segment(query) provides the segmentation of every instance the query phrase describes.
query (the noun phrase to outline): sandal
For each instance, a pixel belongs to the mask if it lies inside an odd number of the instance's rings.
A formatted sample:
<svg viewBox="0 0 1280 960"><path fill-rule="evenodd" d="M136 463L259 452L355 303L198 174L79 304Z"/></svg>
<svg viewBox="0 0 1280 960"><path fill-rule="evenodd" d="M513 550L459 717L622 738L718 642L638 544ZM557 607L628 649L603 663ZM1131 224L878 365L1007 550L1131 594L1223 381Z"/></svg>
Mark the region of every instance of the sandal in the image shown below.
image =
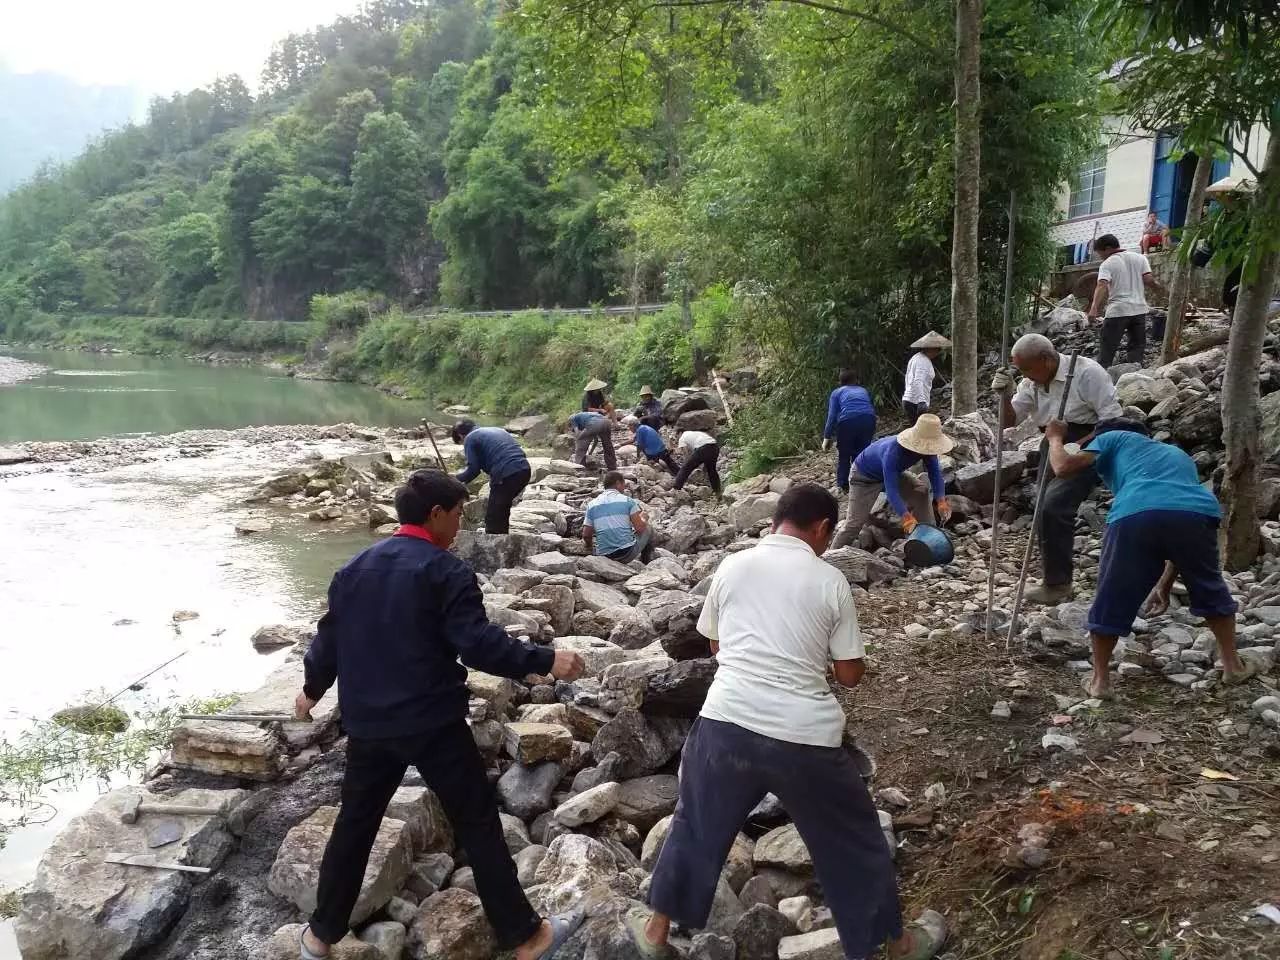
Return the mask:
<svg viewBox="0 0 1280 960"><path fill-rule="evenodd" d="M578 908L562 914L547 918L552 930L552 943L538 960L551 960L581 926L585 918L584 912Z"/></svg>
<svg viewBox="0 0 1280 960"><path fill-rule="evenodd" d="M1254 677L1259 673L1261 665L1258 660L1248 657L1238 656L1244 667L1243 671L1229 673L1224 670L1221 682L1226 686L1232 686L1240 684Z"/></svg>
<svg viewBox="0 0 1280 960"><path fill-rule="evenodd" d="M644 933L649 917L647 912L639 908L631 908L625 916L623 922L639 954L646 960L665 960L676 955L669 944L655 944L649 941Z"/></svg>
<svg viewBox="0 0 1280 960"><path fill-rule="evenodd" d="M304 926L299 936L300 956L301 960L327 960L330 955L330 951L323 954L317 954L312 951L306 946L305 937L306 932L310 929L310 924Z"/></svg>
<svg viewBox="0 0 1280 960"><path fill-rule="evenodd" d="M890 953L891 960L932 960L945 943L947 937L946 922L942 915L932 910L926 910L906 928L905 933L911 936L911 945L906 953Z"/></svg>

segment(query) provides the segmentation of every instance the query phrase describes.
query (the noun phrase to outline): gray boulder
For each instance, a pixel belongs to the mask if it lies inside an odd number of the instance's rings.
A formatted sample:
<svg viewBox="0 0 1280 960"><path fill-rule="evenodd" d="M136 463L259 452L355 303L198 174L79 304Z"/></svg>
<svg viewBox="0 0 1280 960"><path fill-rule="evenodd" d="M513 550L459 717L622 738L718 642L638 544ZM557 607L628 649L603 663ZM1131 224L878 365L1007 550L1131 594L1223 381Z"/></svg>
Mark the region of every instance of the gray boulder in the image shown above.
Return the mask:
<svg viewBox="0 0 1280 960"><path fill-rule="evenodd" d="M498 779L497 790L503 809L522 820L530 820L551 808L553 792L563 775L563 768L556 762L545 762L531 766L515 763Z"/></svg>
<svg viewBox="0 0 1280 960"><path fill-rule="evenodd" d="M713 657L680 661L673 664L660 672L648 675L641 709L646 715L694 718L699 714L717 670L717 662Z"/></svg>
<svg viewBox="0 0 1280 960"><path fill-rule="evenodd" d="M955 474L956 484L961 494L981 504L989 504L993 502L997 470L995 460L960 467ZM1027 461L1026 454L1019 451L1003 453L1000 473L1000 482L1002 490L1008 491L1014 483L1021 478L1026 469Z"/></svg>
<svg viewBox="0 0 1280 960"><path fill-rule="evenodd" d="M718 423L718 416L713 410L686 410L680 414L674 426L679 433L688 430L708 432L714 431Z"/></svg>
<svg viewBox="0 0 1280 960"><path fill-rule="evenodd" d="M741 915L733 928L732 936L736 949L737 960L776 960L779 941L784 937L794 935L797 931L793 922L777 909L764 904L756 904Z"/></svg>
<svg viewBox="0 0 1280 960"><path fill-rule="evenodd" d="M592 743L592 755L602 757L611 752L618 752L623 757L623 773L630 777L641 777L655 772L669 761L680 751L690 726L689 722L681 719L660 717L648 719L637 710L628 708L621 711L600 729Z"/></svg>
<svg viewBox="0 0 1280 960"><path fill-rule="evenodd" d="M864 587L892 580L900 572L870 552L854 547L842 547L829 550L823 554L823 560L840 570L850 584Z"/></svg>
<svg viewBox="0 0 1280 960"><path fill-rule="evenodd" d="M548 439L552 432L552 425L551 418L545 415L528 415L514 418L506 424L504 429L516 436L532 443L539 443Z"/></svg>
<svg viewBox="0 0 1280 960"><path fill-rule="evenodd" d="M621 781L613 812L615 816L634 825L644 834L662 819L673 813L679 794L678 778L670 775L652 775Z"/></svg>
<svg viewBox="0 0 1280 960"><path fill-rule="evenodd" d="M765 493L745 496L735 502L729 509L729 520L739 532L754 528L772 519L781 495L773 492Z"/></svg>
<svg viewBox="0 0 1280 960"><path fill-rule="evenodd" d="M540 536L522 533L490 534L480 531L461 529L451 548L453 553L473 567L477 572L491 574L500 569L527 566L528 559L546 550L546 544Z"/></svg>
<svg viewBox="0 0 1280 960"><path fill-rule="evenodd" d="M496 952L496 943L479 898L473 893L459 887L451 887L432 896L422 903L409 933L409 956L414 960L489 960Z"/></svg>

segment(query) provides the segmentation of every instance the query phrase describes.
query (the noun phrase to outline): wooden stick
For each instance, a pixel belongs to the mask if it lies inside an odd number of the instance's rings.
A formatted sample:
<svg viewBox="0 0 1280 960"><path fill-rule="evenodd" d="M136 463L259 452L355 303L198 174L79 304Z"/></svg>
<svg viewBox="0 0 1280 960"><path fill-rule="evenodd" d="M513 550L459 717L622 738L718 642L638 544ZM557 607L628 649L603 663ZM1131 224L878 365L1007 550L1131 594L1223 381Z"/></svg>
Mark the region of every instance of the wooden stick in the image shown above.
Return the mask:
<svg viewBox="0 0 1280 960"><path fill-rule="evenodd" d="M1024 554L1006 641L1006 653L1010 648L1012 639L1017 627L1033 545L1036 539L1036 532L1049 472L1048 457L1048 439L1043 437L1040 448L1040 469L1031 525ZM1078 353L1073 352L1070 357L1065 385L1057 416L1060 420L1064 418L1066 406L1074 376Z"/></svg>
<svg viewBox="0 0 1280 960"><path fill-rule="evenodd" d="M995 579L998 557L998 546L1000 521L999 516L1003 457L1004 399L1003 395L997 397L997 411L998 425L996 434L997 446L995 461L995 468L991 546L988 581L988 598L986 616L986 642L991 643L994 638L993 623ZM1006 362L1012 306L1016 217L1016 192L1011 190L1008 215L1008 230L1001 347L998 369L1002 369Z"/></svg>
<svg viewBox="0 0 1280 960"><path fill-rule="evenodd" d="M430 440L436 456L441 471L447 474L450 473L446 467L434 437L431 425L426 418L422 418L421 424Z"/></svg>
<svg viewBox="0 0 1280 960"><path fill-rule="evenodd" d="M213 714L202 714L184 713L178 715L180 720L203 720L237 722L293 722L296 718L290 714L255 714L251 713Z"/></svg>
<svg viewBox="0 0 1280 960"><path fill-rule="evenodd" d="M730 426L733 426L733 416L721 385L719 375L715 368L712 369L713 379L713 383L719 395Z"/></svg>
<svg viewBox="0 0 1280 960"><path fill-rule="evenodd" d="M147 855L126 855L117 853L105 858L103 862L113 864L163 870L169 870L206 875L212 872L211 868L195 866L170 862L158 862L147 859Z"/></svg>

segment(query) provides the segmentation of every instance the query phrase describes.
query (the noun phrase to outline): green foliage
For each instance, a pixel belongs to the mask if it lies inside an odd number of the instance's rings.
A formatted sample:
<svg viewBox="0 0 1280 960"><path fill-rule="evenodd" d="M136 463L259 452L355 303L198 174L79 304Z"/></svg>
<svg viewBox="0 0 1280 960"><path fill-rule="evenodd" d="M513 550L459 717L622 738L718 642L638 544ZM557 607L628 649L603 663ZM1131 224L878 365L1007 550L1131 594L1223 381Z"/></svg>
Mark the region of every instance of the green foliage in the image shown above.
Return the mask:
<svg viewBox="0 0 1280 960"><path fill-rule="evenodd" d="M320 336L329 339L350 334L389 308L389 303L383 295L366 290L354 290L332 295L316 294L311 299L309 314L312 321L318 328Z"/></svg>

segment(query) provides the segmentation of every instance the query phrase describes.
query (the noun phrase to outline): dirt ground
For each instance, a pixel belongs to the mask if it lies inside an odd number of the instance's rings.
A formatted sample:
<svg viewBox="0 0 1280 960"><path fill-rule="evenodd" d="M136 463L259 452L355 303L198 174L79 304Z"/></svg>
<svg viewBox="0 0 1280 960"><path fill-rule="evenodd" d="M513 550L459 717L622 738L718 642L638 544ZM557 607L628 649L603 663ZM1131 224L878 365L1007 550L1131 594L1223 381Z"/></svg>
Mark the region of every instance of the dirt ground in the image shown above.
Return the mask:
<svg viewBox="0 0 1280 960"><path fill-rule="evenodd" d="M1163 960L1280 957L1280 927L1252 914L1259 904L1280 899L1280 749L1236 735L1235 720L1246 726L1250 701L1265 692L1259 683L1223 694L1197 695L1155 678L1121 682L1116 701L1068 717L1052 694L1080 697L1073 675L1061 667L1036 665L1017 645L1006 655L1003 636L990 645L984 637L907 640L905 625L949 626L919 584L900 581L859 600L860 621L879 637L869 648L873 669L859 689L842 694L856 739L878 760L875 788L898 786L913 801L898 818L903 899L910 915L927 907L945 912L954 933L947 949L956 960ZM1054 826L1048 861L1041 869L1009 868L1003 859L1019 848L1018 830L1032 821ZM1048 753L1040 737L1056 723L1082 748L1076 753ZM1011 720L992 719L991 708L998 699L1011 702ZM985 599L985 584L975 586L975 599Z"/></svg>

